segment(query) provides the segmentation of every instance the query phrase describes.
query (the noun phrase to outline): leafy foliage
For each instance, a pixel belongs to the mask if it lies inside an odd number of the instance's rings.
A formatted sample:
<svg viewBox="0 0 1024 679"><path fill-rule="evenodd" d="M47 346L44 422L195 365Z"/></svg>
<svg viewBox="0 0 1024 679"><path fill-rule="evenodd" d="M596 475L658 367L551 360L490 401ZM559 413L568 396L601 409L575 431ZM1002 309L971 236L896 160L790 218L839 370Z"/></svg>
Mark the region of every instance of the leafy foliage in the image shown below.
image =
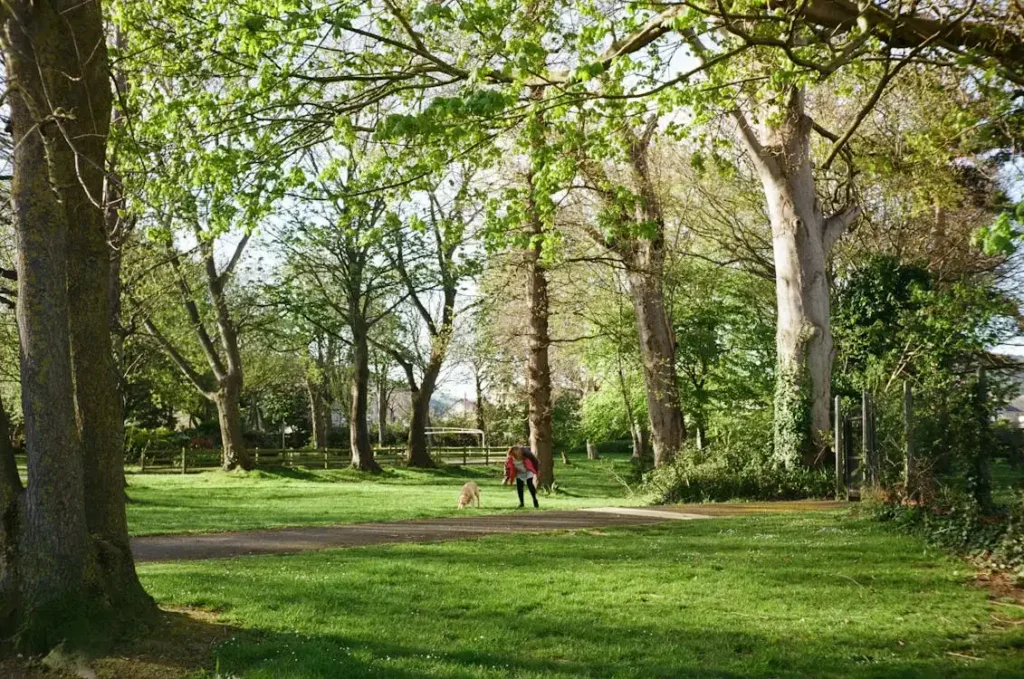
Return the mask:
<svg viewBox="0 0 1024 679"><path fill-rule="evenodd" d="M884 502L871 505L871 512L875 519L887 523L900 530L923 536L936 545L970 557L982 566L1011 573L1020 581L1024 583L1024 491L1018 491L1011 505L994 515L990 509L979 504L972 494L953 491L946 493L928 506L912 505Z"/></svg>

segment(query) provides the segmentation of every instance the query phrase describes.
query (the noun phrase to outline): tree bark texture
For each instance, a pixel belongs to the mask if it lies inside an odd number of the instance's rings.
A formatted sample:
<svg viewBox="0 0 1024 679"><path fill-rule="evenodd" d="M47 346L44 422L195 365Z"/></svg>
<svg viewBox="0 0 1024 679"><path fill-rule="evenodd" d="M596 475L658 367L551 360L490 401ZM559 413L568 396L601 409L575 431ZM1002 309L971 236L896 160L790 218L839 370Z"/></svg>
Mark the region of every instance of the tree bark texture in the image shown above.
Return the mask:
<svg viewBox="0 0 1024 679"><path fill-rule="evenodd" d="M675 341L665 306L661 274L663 261L660 253L650 252L640 258L642 265L635 258L628 273L632 301L636 315L655 466L659 466L671 461L681 448L685 439L685 430L678 392L675 359Z"/></svg>
<svg viewBox="0 0 1024 679"><path fill-rule="evenodd" d="M14 140L14 173L11 190L17 252L18 290L17 316L21 343L21 382L29 486L22 492L7 442L0 445L0 584L4 597L0 619L6 633L19 627L22 643L43 648L57 642L62 627L85 615L113 613L122 619L152 605L139 585L128 545L124 498L121 404L109 330L109 256L102 204L106 143L112 107L103 20L98 2L50 1L7 4L2 41L9 84L10 125Z"/></svg>
<svg viewBox="0 0 1024 679"><path fill-rule="evenodd" d="M610 237L593 229L592 235L598 243L618 255L626 267L631 301L636 315L655 466L669 463L682 448L686 435L683 413L678 390L675 339L664 294L665 230L661 203L650 172L649 149L654 126L649 124L641 135L625 130L623 137L629 152L629 163L637 199L631 208L617 202L618 193L601 165L591 162L583 163L584 170L601 190L607 213L614 218L617 227Z"/></svg>
<svg viewBox="0 0 1024 679"><path fill-rule="evenodd" d="M366 331L359 323L352 323L352 356L351 401L349 423L352 466L357 469L374 472L379 472L381 468L374 458L373 451L370 442L369 430L367 421L369 393L369 362L368 339Z"/></svg>
<svg viewBox="0 0 1024 679"><path fill-rule="evenodd" d="M549 307L546 272L541 261L542 249L542 232L538 218L532 228L538 239L526 252L526 270L527 298L529 302L529 325L530 329L527 372L530 442L531 449L541 462L539 486L550 490L554 481L551 378L549 360Z"/></svg>
<svg viewBox="0 0 1024 679"><path fill-rule="evenodd" d="M794 87L786 96L780 111L766 116L758 135L742 116L738 117L741 135L751 154L763 185L772 231L777 301L777 365L774 422L775 457L784 466L822 464L828 457L828 434L830 427L830 383L833 353L830 317L829 283L826 268L828 254L833 244L859 212L853 208L826 219L817 197L810 152L811 119L804 114L804 93Z"/></svg>
<svg viewBox="0 0 1024 679"><path fill-rule="evenodd" d="M241 380L227 379L222 380L217 392L213 395L213 401L217 409L222 442L222 469L229 471L237 468L250 469L252 465L248 458L248 453L242 432L240 402L241 392Z"/></svg>
<svg viewBox="0 0 1024 679"><path fill-rule="evenodd" d="M411 394L412 406L408 444L408 465L413 467L430 468L435 466L429 451L426 431L430 421L430 404L441 368L445 350L435 346L417 389L413 390ZM435 344L442 341L442 338L436 337L431 340Z"/></svg>
<svg viewBox="0 0 1024 679"><path fill-rule="evenodd" d="M232 264L236 262L248 237L244 237L231 262L223 272L218 272L214 256L212 244L207 243L204 249L204 259L208 291L215 311L216 323L225 361L211 361L218 386L215 402L218 408L222 437L222 467L226 470L237 468L248 470L254 467L253 458L245 443L242 433L240 402L244 381L244 373L237 328L229 308L225 291Z"/></svg>
<svg viewBox="0 0 1024 679"><path fill-rule="evenodd" d="M312 446L318 450L325 450L328 446L329 403L323 386L316 377L307 377L306 384L307 393L310 404L310 414L312 429Z"/></svg>

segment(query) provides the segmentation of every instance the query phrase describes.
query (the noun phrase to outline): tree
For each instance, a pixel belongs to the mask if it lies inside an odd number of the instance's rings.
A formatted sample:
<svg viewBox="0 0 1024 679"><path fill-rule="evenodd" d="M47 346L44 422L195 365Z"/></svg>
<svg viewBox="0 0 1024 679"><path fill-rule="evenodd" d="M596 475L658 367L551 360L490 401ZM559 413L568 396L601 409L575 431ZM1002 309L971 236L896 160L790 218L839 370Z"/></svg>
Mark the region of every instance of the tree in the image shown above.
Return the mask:
<svg viewBox="0 0 1024 679"><path fill-rule="evenodd" d="M387 207L384 197L372 190L379 179L368 142L359 141L338 150L338 155L324 166L311 157L312 170L317 175L306 184L311 206L296 216L277 240L287 260L282 271L281 303L313 326L345 343L349 347L351 368L349 427L353 467L367 471L380 471L371 447L367 418L369 404L370 354L370 336L376 325L389 316L405 296L397 293L399 284L383 253L381 241Z"/></svg>
<svg viewBox="0 0 1024 679"><path fill-rule="evenodd" d="M102 614L117 622L151 612L154 605L138 583L129 546L124 506L123 441L118 377L111 350L108 238L101 203L112 102L102 13L98 2L10 3L3 8L3 49L8 81L17 83L9 98L14 146L14 173L11 190L17 246L18 320L22 346L21 359L22 400L29 482L23 489L9 444L0 441L0 581L0 629L7 634L17 629L25 645L46 648L85 618Z"/></svg>
<svg viewBox="0 0 1024 679"><path fill-rule="evenodd" d="M650 147L659 118L652 116L639 134L625 125L618 129L629 170L632 187L625 186L612 180L604 167L597 160L585 159L581 164L582 173L599 196L603 208L597 224L586 229L596 243L618 256L625 268L639 334L639 346L647 395L647 407L656 467L670 462L683 445L686 435L678 391L676 341L664 292L664 273L666 254L666 225L659 192L652 174Z"/></svg>
<svg viewBox="0 0 1024 679"><path fill-rule="evenodd" d="M852 200L831 215L824 212L812 160L812 132L818 132L831 143L818 171L828 171L835 160L845 154L850 177L854 168L849 142L898 74L907 66L935 51L963 56L968 67L993 65L1009 81L1021 82L1021 36L1004 28L1005 9L993 3L965 3L946 12L935 3L912 3L907 9L882 2L851 3L844 0L819 0L815 2L752 3L749 12L735 12L722 3L708 3L688 9L674 8L662 12L662 28L671 17L698 59L722 72L710 78L725 80L746 51L759 55L758 68L771 68L766 91L756 93L750 85L732 88L723 107L734 118L738 137L762 183L772 227L777 283L778 317L775 416L775 455L788 466L801 459L808 464L822 460L827 449L832 351L826 263L833 245L861 212ZM831 133L806 113L808 86L825 82L854 64L869 78L842 133ZM712 27L721 30L710 48L698 33ZM704 106L695 91L685 98ZM734 103L740 99L751 102L745 106Z"/></svg>
<svg viewBox="0 0 1024 679"><path fill-rule="evenodd" d="M209 368L201 370L158 324L150 312L143 317L143 325L195 389L216 406L220 425L222 448L222 468L227 471L237 468L251 469L254 461L243 440L240 403L244 381L243 363L237 323L228 304L227 291L231 278L249 240L248 234L239 239L226 265L218 265L215 258L215 239L195 224L195 233L204 294L201 300L190 281L193 277L170 235L164 235L164 251L188 326ZM211 334L201 311L201 303L212 308L215 333Z"/></svg>
<svg viewBox="0 0 1024 679"><path fill-rule="evenodd" d="M332 374L336 368L337 356L337 339L319 332L310 343L306 371L304 381L309 402L312 431L312 446L319 450L327 450L332 408L334 401L332 386Z"/></svg>
<svg viewBox="0 0 1024 679"><path fill-rule="evenodd" d="M418 467L433 467L427 446L426 429L429 423L431 401L453 337L458 310L456 305L459 288L478 268L476 260L465 252L472 233L469 229L479 210L474 204L480 202L471 187L472 173L463 171L461 176L454 175L418 195L426 204L422 216L414 213L404 228L400 222L394 225L385 242L388 261L401 279L409 303L425 329L430 344L427 359L423 362L419 380L416 375L414 360L408 351L392 345L389 353L405 372L412 399L412 407L408 445L408 465ZM441 192L441 185L457 183L454 195L447 199ZM438 296L439 310L430 300L432 294ZM413 338L408 344L416 345Z"/></svg>

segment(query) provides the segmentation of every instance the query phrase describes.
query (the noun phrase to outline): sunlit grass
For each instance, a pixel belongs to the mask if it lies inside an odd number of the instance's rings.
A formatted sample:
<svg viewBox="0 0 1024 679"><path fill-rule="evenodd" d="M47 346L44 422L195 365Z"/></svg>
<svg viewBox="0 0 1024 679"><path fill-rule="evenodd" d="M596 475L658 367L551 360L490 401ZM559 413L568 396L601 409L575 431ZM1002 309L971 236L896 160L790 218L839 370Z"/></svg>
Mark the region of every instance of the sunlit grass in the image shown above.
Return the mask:
<svg viewBox="0 0 1024 679"><path fill-rule="evenodd" d="M237 630L234 640L216 649L222 675L243 677L975 677L1024 677L1024 628L995 620L1020 618L1020 609L988 605L985 591L969 585L965 564L929 549L922 541L889 532L879 525L833 513L764 515L563 534L496 536L469 541L352 549L287 556L141 566L144 584L162 603L217 609Z"/></svg>
<svg viewBox="0 0 1024 679"><path fill-rule="evenodd" d="M241 473L205 472L193 474L130 474L128 516L131 533L138 535L167 533L223 531L298 525L319 525L432 517L455 514L459 490L466 481L478 482L482 490L482 509L463 510L463 513L492 513L511 510L518 504L514 488L501 486L502 469L497 465L488 467L452 467L436 470L388 468L379 476L352 470L278 469ZM540 498L542 509L568 509L608 505L639 504L643 500L631 496L627 485L631 472L628 456L619 454L596 461L577 458L568 466L556 463L557 492Z"/></svg>

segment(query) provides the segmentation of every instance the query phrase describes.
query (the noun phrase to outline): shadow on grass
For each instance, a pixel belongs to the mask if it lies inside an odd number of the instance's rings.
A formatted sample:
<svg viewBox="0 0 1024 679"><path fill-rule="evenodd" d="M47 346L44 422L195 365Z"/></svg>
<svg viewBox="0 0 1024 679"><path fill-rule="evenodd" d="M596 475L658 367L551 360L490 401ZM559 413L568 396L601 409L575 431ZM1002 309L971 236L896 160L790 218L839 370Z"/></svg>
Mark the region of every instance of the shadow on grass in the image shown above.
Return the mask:
<svg viewBox="0 0 1024 679"><path fill-rule="evenodd" d="M879 532L855 520L836 533L836 519L772 516L547 536L504 536L444 544L357 549L296 556L153 566L143 576L157 593L189 605L215 607L246 626L215 649L222 673L240 677L606 677L824 677L861 679L899 677L1024 677L1024 637L1016 630L997 634L983 626L990 616L978 592L964 589L948 561L921 571L921 544Z"/></svg>
<svg viewBox="0 0 1024 679"><path fill-rule="evenodd" d="M493 646L477 647L445 629L445 620L436 621L443 642L434 646L401 641L402 629L394 629L394 639L327 634L306 634L246 628L197 620L194 613L168 613L172 623L163 632L135 641L115 657L97 660L97 670L143 679L164 677L169 669L198 677L273 677L281 679L344 677L389 677L409 679L431 676L474 677L716 677L722 679L752 679L756 677L841 677L855 679L958 677L969 679L1012 679L1020 676L1016 669L978 666L969 660L943 655L921 656L910 653L896 659L891 652L863 653L838 644L826 657L797 640L781 640L769 632L762 634L735 631L603 625L590 620L578 620L568 629L563 621L534 616L514 608L498 618L515 632L504 649L495 650ZM537 657L569 644L598 649L612 644L619 639L618 648L588 657ZM666 652L650 653L627 642L638 638L663 642ZM480 622L494 624L494 613Z"/></svg>
<svg viewBox="0 0 1024 679"><path fill-rule="evenodd" d="M274 466L272 467L262 467L249 473L248 477L253 478L282 479L317 482L325 482L335 480L327 476L327 470L320 470L318 471L308 467L296 467Z"/></svg>

